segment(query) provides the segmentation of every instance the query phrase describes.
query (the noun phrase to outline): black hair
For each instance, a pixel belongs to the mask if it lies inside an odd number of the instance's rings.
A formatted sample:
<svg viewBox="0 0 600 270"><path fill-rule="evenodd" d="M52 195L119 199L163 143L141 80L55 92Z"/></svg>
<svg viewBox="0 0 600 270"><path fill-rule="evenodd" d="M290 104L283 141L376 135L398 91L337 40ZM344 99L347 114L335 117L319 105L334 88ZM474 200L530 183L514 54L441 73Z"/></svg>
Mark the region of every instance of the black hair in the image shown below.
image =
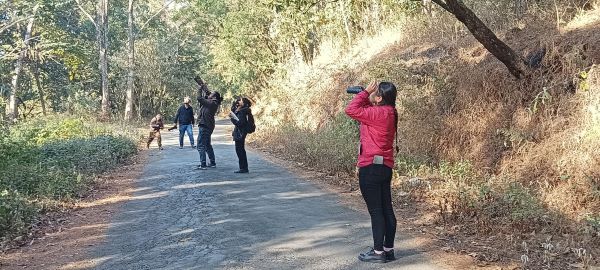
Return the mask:
<svg viewBox="0 0 600 270"><path fill-rule="evenodd" d="M395 107L396 104L397 90L394 84L390 82L381 82L378 87L378 91L377 95L382 97L382 104L379 105L389 105Z"/></svg>
<svg viewBox="0 0 600 270"><path fill-rule="evenodd" d="M220 105L222 103L223 99L220 94L219 92L215 91L211 93L216 100L218 105Z"/></svg>
<svg viewBox="0 0 600 270"><path fill-rule="evenodd" d="M243 106L246 107L250 108L252 105L252 103L248 98L244 97L240 97L237 99L239 102L240 98L243 102Z"/></svg>
<svg viewBox="0 0 600 270"><path fill-rule="evenodd" d="M379 105L388 105L394 107L395 122L394 120L395 125L396 143L396 153L399 149L397 138L398 122L399 118L397 109L396 108L397 90L394 84L390 82L381 82L378 87L378 91L377 95L382 97L382 103Z"/></svg>

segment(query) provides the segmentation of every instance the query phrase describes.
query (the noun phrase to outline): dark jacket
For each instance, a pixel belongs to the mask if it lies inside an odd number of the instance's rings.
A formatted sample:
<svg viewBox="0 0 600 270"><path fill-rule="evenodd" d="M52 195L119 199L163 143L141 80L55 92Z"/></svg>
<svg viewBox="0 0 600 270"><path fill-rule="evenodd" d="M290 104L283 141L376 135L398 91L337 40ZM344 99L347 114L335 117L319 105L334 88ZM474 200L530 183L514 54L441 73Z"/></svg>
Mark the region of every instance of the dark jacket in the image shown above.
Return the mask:
<svg viewBox="0 0 600 270"><path fill-rule="evenodd" d="M243 107L238 112L234 111L235 115L237 116L238 120L231 118L231 122L235 125L235 127L232 133L233 139L235 141L239 141L244 140L247 135L247 127L249 124L248 119L248 115L252 113L249 107Z"/></svg>
<svg viewBox="0 0 600 270"><path fill-rule="evenodd" d="M164 124L162 118L160 119L155 118L157 117L153 117L150 123L151 128L156 131L164 128Z"/></svg>
<svg viewBox="0 0 600 270"><path fill-rule="evenodd" d="M200 105L200 113L198 121L198 126L207 128L214 131L215 125L215 115L217 111L219 105L219 101L212 99L208 99L199 95L197 99Z"/></svg>
<svg viewBox="0 0 600 270"><path fill-rule="evenodd" d="M184 104L178 109L174 122L175 124L179 123L179 125L186 125L195 124L194 115L192 106L188 106L188 108L186 108Z"/></svg>

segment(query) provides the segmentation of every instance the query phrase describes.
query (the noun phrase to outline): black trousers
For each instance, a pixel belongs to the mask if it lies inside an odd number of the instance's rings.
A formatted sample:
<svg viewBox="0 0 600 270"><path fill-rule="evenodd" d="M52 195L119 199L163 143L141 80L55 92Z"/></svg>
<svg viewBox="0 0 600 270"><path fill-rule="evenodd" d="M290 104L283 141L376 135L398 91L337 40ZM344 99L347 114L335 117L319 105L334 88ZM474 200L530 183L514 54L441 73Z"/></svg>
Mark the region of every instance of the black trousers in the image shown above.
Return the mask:
<svg viewBox="0 0 600 270"><path fill-rule="evenodd" d="M392 169L384 165L373 164L359 169L359 183L361 192L367 206L371 219L372 229L374 244L374 249L378 251L382 251L384 246L388 248L393 248L396 229L396 219L392 205L391 194L391 189Z"/></svg>
<svg viewBox="0 0 600 270"><path fill-rule="evenodd" d="M246 155L245 144L245 135L242 140L238 140L234 141L235 143L235 147L236 153L238 157L240 170L248 170L247 153Z"/></svg>

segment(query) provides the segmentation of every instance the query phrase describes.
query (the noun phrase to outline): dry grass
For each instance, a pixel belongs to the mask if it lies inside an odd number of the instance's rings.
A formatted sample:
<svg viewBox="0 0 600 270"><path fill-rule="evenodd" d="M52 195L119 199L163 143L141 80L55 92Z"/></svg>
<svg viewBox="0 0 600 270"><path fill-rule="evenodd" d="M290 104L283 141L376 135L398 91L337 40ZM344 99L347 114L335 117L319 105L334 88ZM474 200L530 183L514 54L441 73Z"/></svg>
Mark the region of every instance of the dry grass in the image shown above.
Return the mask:
<svg viewBox="0 0 600 270"><path fill-rule="evenodd" d="M557 17L553 10L532 9L529 14L515 23L510 18L500 18L490 9L489 19L507 43L525 56L545 48L546 54L541 67L522 80L513 79L502 64L495 59L448 15L438 14L436 19L426 24L403 24L385 33L402 32L394 38L374 38L347 54L333 54L329 59L321 58L312 66L304 66L296 73L281 76L273 85L282 86L263 95L259 100L262 130L257 141L283 152L288 152L287 157L328 172L350 171L352 153L356 153L356 146L349 137L352 131L338 116L349 98L344 92L346 86L376 80L391 80L398 86L400 119L399 128L401 150L397 159L396 188L410 194L409 198L428 202L438 214L441 222L475 222L474 231L481 233L504 233L511 236L542 231L554 236L566 235L562 248L586 247L588 255L598 256L600 231L600 112L600 10L597 5L591 11L567 7L571 12ZM377 44L376 48L363 55L355 53L370 44ZM581 258L574 255L571 261Z"/></svg>

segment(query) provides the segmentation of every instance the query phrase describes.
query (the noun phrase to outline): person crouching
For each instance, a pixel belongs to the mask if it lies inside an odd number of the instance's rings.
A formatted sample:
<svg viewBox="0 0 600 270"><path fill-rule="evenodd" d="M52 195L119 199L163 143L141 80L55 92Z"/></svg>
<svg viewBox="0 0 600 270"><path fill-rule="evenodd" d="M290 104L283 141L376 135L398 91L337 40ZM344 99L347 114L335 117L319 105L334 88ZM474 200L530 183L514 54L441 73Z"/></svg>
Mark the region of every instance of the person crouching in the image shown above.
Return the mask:
<svg viewBox="0 0 600 270"><path fill-rule="evenodd" d="M161 131L164 127L163 119L161 114L158 114L151 120L150 125L151 129L147 143L147 148L149 148L152 141L156 138L158 144L159 150L163 150L161 138Z"/></svg>

